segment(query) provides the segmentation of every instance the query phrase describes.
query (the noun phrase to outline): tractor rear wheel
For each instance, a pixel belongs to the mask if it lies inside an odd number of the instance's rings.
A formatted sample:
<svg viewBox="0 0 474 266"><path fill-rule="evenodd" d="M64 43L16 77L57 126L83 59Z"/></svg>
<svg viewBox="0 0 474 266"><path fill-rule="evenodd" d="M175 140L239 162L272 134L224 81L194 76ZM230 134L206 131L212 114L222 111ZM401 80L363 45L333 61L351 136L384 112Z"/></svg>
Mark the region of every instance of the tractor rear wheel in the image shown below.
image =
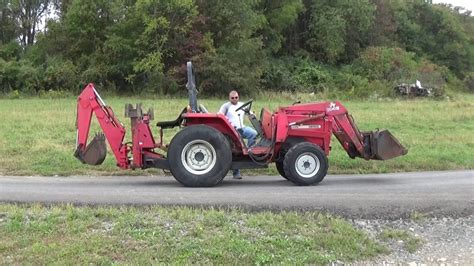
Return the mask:
<svg viewBox="0 0 474 266"><path fill-rule="evenodd" d="M328 164L327 157L320 147L308 142L303 142L297 144L288 150L283 161L283 168L286 175L289 180L298 185L302 185L303 186L316 184L322 181L327 174Z"/></svg>
<svg viewBox="0 0 474 266"><path fill-rule="evenodd" d="M219 184L223 179L231 167L232 161L232 155L230 145L228 141L222 133L211 127L204 125L195 125L186 127L175 135L170 144L168 152L168 159L171 172L177 181L188 187L210 187Z"/></svg>

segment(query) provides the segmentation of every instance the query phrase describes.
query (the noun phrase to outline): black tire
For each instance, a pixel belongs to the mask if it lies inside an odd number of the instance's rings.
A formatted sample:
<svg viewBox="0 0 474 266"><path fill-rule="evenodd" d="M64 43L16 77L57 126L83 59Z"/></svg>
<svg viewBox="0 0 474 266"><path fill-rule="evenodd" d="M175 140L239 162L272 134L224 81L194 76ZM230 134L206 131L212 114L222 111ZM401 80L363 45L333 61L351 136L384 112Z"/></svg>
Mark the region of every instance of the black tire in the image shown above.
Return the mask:
<svg viewBox="0 0 474 266"><path fill-rule="evenodd" d="M214 128L204 125L195 125L186 127L174 136L169 146L168 155L168 160L171 172L177 181L188 187L209 187L214 186L220 183L231 168L232 160L232 155L230 145L224 135Z"/></svg>
<svg viewBox="0 0 474 266"><path fill-rule="evenodd" d="M279 174L284 178L288 180L288 178L285 173L283 167L283 161L275 161L276 168Z"/></svg>
<svg viewBox="0 0 474 266"><path fill-rule="evenodd" d="M288 180L289 180L284 170L283 164L283 160L284 160L286 154L291 147L301 142L304 142L304 139L301 138L289 137L282 146L280 150L280 153L279 158L275 163L278 173L284 178Z"/></svg>
<svg viewBox="0 0 474 266"><path fill-rule="evenodd" d="M327 157L320 147L308 142L303 142L295 145L289 149L284 158L283 167L285 173L289 180L298 185L304 186L316 184L322 181L327 174L328 164Z"/></svg>

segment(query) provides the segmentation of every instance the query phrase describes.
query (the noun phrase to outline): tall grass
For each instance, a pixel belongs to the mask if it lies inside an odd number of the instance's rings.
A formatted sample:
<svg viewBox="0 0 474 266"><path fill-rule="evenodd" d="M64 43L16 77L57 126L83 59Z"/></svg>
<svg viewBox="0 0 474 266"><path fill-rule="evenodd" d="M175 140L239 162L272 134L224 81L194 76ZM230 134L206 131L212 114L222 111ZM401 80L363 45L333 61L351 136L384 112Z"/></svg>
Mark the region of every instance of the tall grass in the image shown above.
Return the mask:
<svg viewBox="0 0 474 266"><path fill-rule="evenodd" d="M374 173L427 170L474 169L474 95L461 94L449 99L438 100L424 99L373 99L365 101L355 100L342 101L349 111L362 131L383 128L389 129L409 151L406 156L387 161L365 161L361 159L350 159L334 137L333 138L329 172L333 174L338 173ZM71 98L63 99L0 99L0 174L7 175L81 175L92 174L103 175L126 174L161 174L160 170L134 171L122 171L115 166L115 160L110 151L103 165L94 167L81 164L72 154L75 148L76 134L75 124L76 112L76 99ZM130 121L124 117L124 104L142 102L145 108L152 107L155 111L155 121L152 121L152 130L158 140L158 130L154 125L156 121L161 121L175 119L183 107L187 105L187 99L149 99L104 97L106 103L112 107L116 115L127 129L127 138L130 138ZM305 102L317 100L318 95L306 95L278 94L260 98L254 101L253 109L258 113L263 106L273 110L280 106L289 105L298 100ZM217 111L223 100L215 99L199 99L200 103L204 104L209 111ZM265 170L247 170L247 173L276 174L276 170L272 167ZM178 129L165 131L164 142L168 143ZM95 120L90 134L100 130Z"/></svg>

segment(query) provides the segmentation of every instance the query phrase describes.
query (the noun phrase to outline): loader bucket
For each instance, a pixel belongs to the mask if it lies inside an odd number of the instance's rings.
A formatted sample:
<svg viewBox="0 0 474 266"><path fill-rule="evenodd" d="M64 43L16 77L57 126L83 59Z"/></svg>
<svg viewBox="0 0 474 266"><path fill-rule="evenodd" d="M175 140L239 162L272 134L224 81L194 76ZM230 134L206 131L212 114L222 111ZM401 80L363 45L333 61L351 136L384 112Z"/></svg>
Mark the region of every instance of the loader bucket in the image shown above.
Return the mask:
<svg viewBox="0 0 474 266"><path fill-rule="evenodd" d="M407 154L408 150L387 130L380 131L370 132L363 133L364 137L364 149L368 154L369 159L381 160L386 160L390 159Z"/></svg>
<svg viewBox="0 0 474 266"><path fill-rule="evenodd" d="M104 161L107 152L104 134L98 133L87 146L83 152L79 146L75 152L75 156L82 162L86 164L93 165L100 165Z"/></svg>

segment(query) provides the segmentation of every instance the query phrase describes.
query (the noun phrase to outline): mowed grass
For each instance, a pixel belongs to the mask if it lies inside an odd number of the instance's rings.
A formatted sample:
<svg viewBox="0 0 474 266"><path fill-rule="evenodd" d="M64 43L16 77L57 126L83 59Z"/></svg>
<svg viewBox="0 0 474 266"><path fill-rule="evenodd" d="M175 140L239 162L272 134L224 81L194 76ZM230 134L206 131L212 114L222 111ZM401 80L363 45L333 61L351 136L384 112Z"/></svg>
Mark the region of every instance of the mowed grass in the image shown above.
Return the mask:
<svg viewBox="0 0 474 266"><path fill-rule="evenodd" d="M355 229L346 221L323 214L290 212L276 213L266 212L250 213L239 210L196 209L181 207L172 208L150 207L76 207L69 205L46 207L38 205L29 205L21 206L5 204L0 206L0 265L23 264L59 264L63 265L82 264L153 264L157 263L190 264L270 264L274 263L293 264L327 264L334 261L352 262L369 259L388 252L386 246L372 240L364 233Z"/></svg>
<svg viewBox="0 0 474 266"><path fill-rule="evenodd" d="M406 156L387 161L366 161L362 159L350 159L334 137L332 144L332 151L329 157L329 173L372 173L464 169L474 169L474 94L460 94L448 99L439 100L425 99L411 99L352 101L342 101L352 115L361 130L389 129L409 151ZM104 164L100 166L88 166L81 163L73 156L76 138L75 120L76 116L76 99L0 99L0 175L86 175L90 174L101 175L133 175L162 174L161 170L149 170L123 171L115 166L115 159L110 150ZM158 128L154 125L158 121L171 120L176 118L183 107L187 106L187 99L152 99L104 97L105 102L112 107L116 115L128 130L126 140L130 140L130 121L124 117L124 107L126 103L142 103L145 110L150 107L155 110L155 119L151 125L155 138L159 139ZM258 114L263 106L273 111L278 107L292 104L296 100L304 98L303 102L317 101L316 96L302 95L298 96L281 94L254 100L253 110ZM205 105L208 110L216 112L223 100L213 99L200 99L199 102ZM267 169L246 170L245 174L278 174L273 166ZM168 144L178 129L165 130L164 142ZM94 117L91 134L100 130Z"/></svg>

